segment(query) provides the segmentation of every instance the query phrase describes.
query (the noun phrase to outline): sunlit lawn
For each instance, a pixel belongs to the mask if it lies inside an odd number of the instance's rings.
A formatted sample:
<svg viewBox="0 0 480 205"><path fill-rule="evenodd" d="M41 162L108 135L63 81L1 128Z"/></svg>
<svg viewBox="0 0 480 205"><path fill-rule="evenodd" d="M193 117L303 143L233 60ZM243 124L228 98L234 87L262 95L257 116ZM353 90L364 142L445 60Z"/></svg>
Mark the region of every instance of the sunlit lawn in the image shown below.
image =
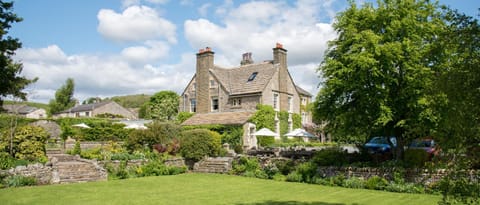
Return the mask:
<svg viewBox="0 0 480 205"><path fill-rule="evenodd" d="M305 205L338 205L343 204L347 205L376 204L436 204L440 197L435 195L411 194L403 194L369 190L352 189L296 183L280 182L235 176L210 174L185 174L181 175L139 178L123 180L62 185L55 185L0 189L0 204L4 205L15 204L63 204L67 205L114 204L167 204L171 205L208 204L243 204L248 205L259 204L267 204L290 205L294 204Z"/></svg>

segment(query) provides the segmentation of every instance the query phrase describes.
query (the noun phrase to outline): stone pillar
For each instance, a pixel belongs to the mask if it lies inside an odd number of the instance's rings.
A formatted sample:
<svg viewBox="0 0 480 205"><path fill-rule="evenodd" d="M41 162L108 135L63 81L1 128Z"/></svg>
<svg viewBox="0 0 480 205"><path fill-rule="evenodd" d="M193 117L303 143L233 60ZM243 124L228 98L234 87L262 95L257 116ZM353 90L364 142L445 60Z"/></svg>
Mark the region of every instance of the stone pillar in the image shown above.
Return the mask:
<svg viewBox="0 0 480 205"><path fill-rule="evenodd" d="M200 49L199 53L197 53L196 74L196 107L197 105L196 112L199 113L206 113L210 112L211 108L211 102L209 88L209 79L210 75L209 73L209 69L213 68L214 64L214 52L208 46L204 49Z"/></svg>

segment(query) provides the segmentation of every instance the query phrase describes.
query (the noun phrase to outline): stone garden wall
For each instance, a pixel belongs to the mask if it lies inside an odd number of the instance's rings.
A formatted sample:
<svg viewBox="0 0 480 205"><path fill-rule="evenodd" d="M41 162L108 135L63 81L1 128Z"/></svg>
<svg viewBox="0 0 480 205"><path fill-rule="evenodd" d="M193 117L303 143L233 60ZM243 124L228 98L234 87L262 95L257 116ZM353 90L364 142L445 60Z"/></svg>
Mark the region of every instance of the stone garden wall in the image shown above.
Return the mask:
<svg viewBox="0 0 480 205"><path fill-rule="evenodd" d="M45 165L40 163L35 163L37 164L32 164L25 166L17 166L16 168L12 168L8 170L0 170L0 174L4 175L8 175L12 176L19 175L30 177L34 177L39 185L49 184L53 181L55 176L52 174L54 170L50 164Z"/></svg>

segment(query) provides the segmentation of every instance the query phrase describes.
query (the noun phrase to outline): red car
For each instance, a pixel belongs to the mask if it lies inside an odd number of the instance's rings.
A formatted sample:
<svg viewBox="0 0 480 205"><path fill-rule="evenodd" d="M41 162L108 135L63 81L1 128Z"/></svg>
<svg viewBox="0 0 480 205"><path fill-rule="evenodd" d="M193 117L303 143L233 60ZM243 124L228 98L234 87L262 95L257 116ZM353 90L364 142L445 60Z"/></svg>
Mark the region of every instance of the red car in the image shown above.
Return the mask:
<svg viewBox="0 0 480 205"><path fill-rule="evenodd" d="M438 146L436 145L434 140L431 138L424 138L422 139L417 139L413 141L412 142L409 146L408 149L419 149L423 150L428 153L428 159L431 159L438 154L439 150Z"/></svg>

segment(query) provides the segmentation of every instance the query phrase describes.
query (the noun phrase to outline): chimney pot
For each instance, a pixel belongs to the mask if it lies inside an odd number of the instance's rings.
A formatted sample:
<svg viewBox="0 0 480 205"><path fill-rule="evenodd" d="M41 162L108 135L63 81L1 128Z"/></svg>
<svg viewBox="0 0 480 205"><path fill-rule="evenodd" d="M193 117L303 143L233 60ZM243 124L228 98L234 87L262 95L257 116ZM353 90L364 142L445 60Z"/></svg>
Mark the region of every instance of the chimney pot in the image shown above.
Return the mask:
<svg viewBox="0 0 480 205"><path fill-rule="evenodd" d="M283 45L277 42L276 44L276 48L283 48Z"/></svg>

